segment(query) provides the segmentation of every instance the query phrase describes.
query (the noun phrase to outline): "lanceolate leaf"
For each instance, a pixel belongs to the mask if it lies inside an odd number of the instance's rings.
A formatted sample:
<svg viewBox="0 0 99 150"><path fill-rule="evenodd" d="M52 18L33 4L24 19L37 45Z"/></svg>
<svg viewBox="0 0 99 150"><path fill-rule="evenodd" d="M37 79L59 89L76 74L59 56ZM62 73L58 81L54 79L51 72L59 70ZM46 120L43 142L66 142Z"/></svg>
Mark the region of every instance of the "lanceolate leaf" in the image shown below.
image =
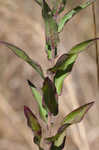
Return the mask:
<svg viewBox="0 0 99 150"><path fill-rule="evenodd" d="M52 137L46 138L47 141L51 143L51 145L50 150L62 150L63 149L65 145L66 135L66 131L64 130L65 131L60 133L62 134L58 133L54 136Z"/></svg>
<svg viewBox="0 0 99 150"><path fill-rule="evenodd" d="M58 33L58 26L53 16L53 13L46 2L44 1L46 0L43 0L42 17L43 16L44 21L45 25L45 29L46 43L46 50L48 57L49 60L50 58L51 60L52 56L56 56L57 54L57 44L59 40Z"/></svg>
<svg viewBox="0 0 99 150"><path fill-rule="evenodd" d="M67 69L64 71L57 71L54 77L54 81L57 91L58 95L60 95L62 90L63 84L64 79L69 75L72 70L73 66L75 62L75 60L72 64L68 65Z"/></svg>
<svg viewBox="0 0 99 150"><path fill-rule="evenodd" d="M71 124L79 123L83 118L88 111L92 106L94 103L95 102L91 102L89 103L84 105L76 109L69 114L65 117L64 118L62 122L62 125L67 125L68 124L73 125Z"/></svg>
<svg viewBox="0 0 99 150"><path fill-rule="evenodd" d="M39 109L39 113L42 120L43 119L46 123L47 121L48 114L46 110L42 105L42 97L35 86L36 85L33 85L28 79L28 83L32 91L34 97L38 104Z"/></svg>
<svg viewBox="0 0 99 150"><path fill-rule="evenodd" d="M52 9L54 16L56 16L64 10L67 0L53 0L53 11Z"/></svg>
<svg viewBox="0 0 99 150"><path fill-rule="evenodd" d="M79 123L83 118L88 111L90 109L94 102L92 102L87 104L86 104L80 107L69 114L65 117L61 124L61 126L58 130L57 134L54 136L46 139L47 141L52 142L52 147L56 147L57 149L54 150L60 150L62 149L58 149L63 142L64 140L65 137L66 139L66 129L71 125L77 123ZM50 149L53 150L55 149Z"/></svg>
<svg viewBox="0 0 99 150"><path fill-rule="evenodd" d="M65 144L66 137L67 136L64 135L60 136L58 140L62 142L61 145L57 146L56 146L55 142L52 142L50 149L51 150L62 150L64 148ZM63 134L64 134L64 133L63 132ZM61 139L61 137L62 137L62 138Z"/></svg>
<svg viewBox="0 0 99 150"><path fill-rule="evenodd" d="M66 126L65 127L65 128L58 129L58 130L55 136L49 137L44 140L46 140L51 143L51 147L50 150L62 150L64 148L66 137L66 129L68 125Z"/></svg>
<svg viewBox="0 0 99 150"><path fill-rule="evenodd" d="M51 143L51 149L49 150L62 150L64 148L66 136L66 129L71 125L77 123L79 123L83 118L88 111L90 109L94 102L92 102L87 104L86 104L73 111L64 118L61 124L61 126L58 130L55 136L49 137L44 140L46 140Z"/></svg>
<svg viewBox="0 0 99 150"><path fill-rule="evenodd" d="M64 27L65 24L71 19L72 19L72 17L79 13L79 12L90 5L97 0L90 0L92 1L88 1L76 7L64 15L61 19L58 25L58 32L61 32Z"/></svg>
<svg viewBox="0 0 99 150"><path fill-rule="evenodd" d="M49 111L51 113L54 115L57 115L58 113L58 96L57 95L55 86L53 82L47 77L46 77L44 81L42 89L43 93L43 103L44 105Z"/></svg>
<svg viewBox="0 0 99 150"><path fill-rule="evenodd" d="M99 40L99 38L95 38L97 39L92 39L84 41L74 46L69 52L69 54L77 54L85 50L88 46L94 42L94 41Z"/></svg>
<svg viewBox="0 0 99 150"><path fill-rule="evenodd" d="M55 73L54 80L55 85L57 90L57 93L60 94L62 89L64 78L65 80L65 76L66 78L72 70L74 64L77 58L79 53L84 51L88 46L94 42L94 41L99 40L99 38L95 38L97 39L92 39L85 41L82 42L74 46L68 53L69 54L64 54L59 58L54 67L53 67L47 70L53 73Z"/></svg>
<svg viewBox="0 0 99 150"><path fill-rule="evenodd" d="M27 119L27 123L28 125L32 130L34 134L34 140L35 138L38 142L39 145L41 138L42 134L41 127L37 119L30 109L26 106L24 106L24 113ZM36 144L37 144L37 143L36 142Z"/></svg>
<svg viewBox="0 0 99 150"><path fill-rule="evenodd" d="M31 64L32 68L34 68L40 75L44 80L44 75L42 70L40 66L41 65L39 65L33 60L21 49L17 47L16 46L6 42L2 41L0 41L1 44L3 44L10 49L19 57L29 64L30 66Z"/></svg>
<svg viewBox="0 0 99 150"><path fill-rule="evenodd" d="M62 90L64 80L68 75L68 73L61 74L61 71L59 74L58 71L54 77L54 81L57 91L58 95L60 95Z"/></svg>
<svg viewBox="0 0 99 150"><path fill-rule="evenodd" d="M62 88L64 79L67 77L72 70L74 64L76 60L78 55L77 54L75 55L76 54L73 55L63 54L58 60L55 66L54 67L49 69L48 71L52 71L50 72L55 73L54 80L55 85L57 90L57 93L60 95Z"/></svg>
<svg viewBox="0 0 99 150"><path fill-rule="evenodd" d="M57 61L55 66L47 70L53 73L56 73L58 71L65 71L68 67L68 71L69 70L68 66L72 64L76 59L77 58L77 54L75 55L74 53L73 55L69 54L63 54L62 57L61 55Z"/></svg>

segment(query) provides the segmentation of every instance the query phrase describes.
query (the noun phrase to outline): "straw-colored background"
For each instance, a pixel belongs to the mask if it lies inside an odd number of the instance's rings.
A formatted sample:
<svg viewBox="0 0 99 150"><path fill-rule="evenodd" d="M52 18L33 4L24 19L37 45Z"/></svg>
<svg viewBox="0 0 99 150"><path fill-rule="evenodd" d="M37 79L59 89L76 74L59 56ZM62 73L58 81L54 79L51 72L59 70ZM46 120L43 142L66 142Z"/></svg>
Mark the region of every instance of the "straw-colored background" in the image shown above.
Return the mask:
<svg viewBox="0 0 99 150"><path fill-rule="evenodd" d="M25 118L23 112L23 106L25 105L30 106L35 114L38 114L35 101L34 101L30 90L27 84L26 80L29 79L37 86L41 87L42 81L38 74L27 64L18 58L8 49L0 44L0 150L37 150L37 147L33 143L31 130L27 127ZM90 46L85 52L81 53L73 69L72 73L65 81L63 93L59 100L60 106L60 113L58 119L58 123L68 113L79 106L91 101L96 101L92 108L81 123L77 125L73 125L68 131L67 143L64 149L67 150L99 150L99 96L97 87L96 66L96 61L95 46ZM12 43L23 49L35 60L40 63L43 68L46 69L48 61L46 59L46 55L44 52L44 26L43 21L41 15L41 10L39 6L32 0L0 0L0 40L4 40L8 42ZM63 31L60 35L61 42L59 46L59 55L63 54L63 53L68 51L72 46L84 40L94 37L93 31L92 6L81 12L70 21L65 27ZM71 9L71 7L75 7L77 4L82 2L79 0L73 0L70 2L68 0L67 9L66 11ZM99 9L99 1L97 0L96 4L97 22L97 36L99 36L99 23L98 19ZM57 125L57 121L55 124Z"/></svg>

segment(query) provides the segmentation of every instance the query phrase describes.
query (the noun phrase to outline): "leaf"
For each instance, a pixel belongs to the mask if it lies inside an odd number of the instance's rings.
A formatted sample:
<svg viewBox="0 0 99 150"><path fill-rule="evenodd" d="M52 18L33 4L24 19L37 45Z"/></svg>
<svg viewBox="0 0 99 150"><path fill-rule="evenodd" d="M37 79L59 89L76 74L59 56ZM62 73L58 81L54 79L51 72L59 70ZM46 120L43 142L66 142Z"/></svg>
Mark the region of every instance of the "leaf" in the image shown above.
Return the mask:
<svg viewBox="0 0 99 150"><path fill-rule="evenodd" d="M71 55L66 62L66 65L62 65L66 67L62 67L64 68L64 70L60 70L60 72L58 69L54 77L54 81L57 91L58 95L60 95L62 90L64 79L69 75L72 70L73 66L74 65L76 60L78 56L79 55Z"/></svg>
<svg viewBox="0 0 99 150"><path fill-rule="evenodd" d="M67 77L72 70L74 64L78 56L77 54L75 55L76 54L73 55L63 54L58 60L56 63L56 65L54 67L49 69L48 71L52 71L50 72L55 73L54 80L55 85L57 90L58 95L62 94L61 93L62 88L64 79Z"/></svg>
<svg viewBox="0 0 99 150"><path fill-rule="evenodd" d="M27 123L28 125L32 130L34 134L34 140L37 141L34 143L38 144L37 143L39 144L41 139L42 134L41 127L37 119L30 109L26 106L24 106L24 113L27 119ZM37 140L35 140L35 139L36 139Z"/></svg>
<svg viewBox="0 0 99 150"><path fill-rule="evenodd" d="M76 55L74 54L75 55L68 54L64 54L60 56L55 65L55 66L47 70L53 73L56 73L58 71L65 71L68 67L69 65L73 63L76 59L77 57L77 53ZM70 70L69 68L68 70Z"/></svg>
<svg viewBox="0 0 99 150"><path fill-rule="evenodd" d="M44 79L44 75L41 67L39 66L41 65L39 65L33 60L21 49L17 47L16 46L6 42L2 41L0 41L1 44L3 44L10 49L19 57L29 64L29 65L33 66L31 67L33 68L38 72L40 76Z"/></svg>
<svg viewBox="0 0 99 150"><path fill-rule="evenodd" d="M49 17L45 22L45 32L46 36L45 34L46 38L46 51L48 58L48 59L52 59L52 58L57 56L57 44L59 41L58 31L58 27L56 21L51 17Z"/></svg>
<svg viewBox="0 0 99 150"><path fill-rule="evenodd" d="M38 104L39 110L39 112L41 119L45 121L46 122L47 122L48 114L46 110L42 105L42 97L35 86L36 85L32 85L34 84L28 80L28 83L32 91L34 97Z"/></svg>
<svg viewBox="0 0 99 150"><path fill-rule="evenodd" d="M56 63L54 67L48 69L48 71L53 72L51 73L55 73L54 80L55 85L57 90L57 93L60 95L62 88L64 79L67 77L72 70L74 64L77 58L79 53L85 50L88 46L94 42L94 41L99 40L99 38L95 38L97 39L92 39L84 41L74 46L67 54L62 54L64 55L60 56Z"/></svg>
<svg viewBox="0 0 99 150"><path fill-rule="evenodd" d="M63 30L64 26L69 20L73 18L73 16L74 16L80 12L82 10L90 5L97 0L91 0L93 1L88 1L76 7L64 15L61 19L58 25L58 32L61 32Z"/></svg>
<svg viewBox="0 0 99 150"><path fill-rule="evenodd" d="M72 125L73 124L78 123L83 119L85 115L92 106L93 106L94 102L89 102L91 103L88 103L76 109L69 114L65 117L64 118L61 124L64 125L68 124Z"/></svg>
<svg viewBox="0 0 99 150"><path fill-rule="evenodd" d="M69 70L63 71L58 71L60 72L57 71L54 77L54 81L57 91L58 95L60 95L62 91L63 84L64 80L70 73L70 71L72 71L73 66L74 64L74 63L68 66L68 68L69 66L71 70L70 70L68 71Z"/></svg>
<svg viewBox="0 0 99 150"><path fill-rule="evenodd" d="M56 1L58 0L53 0L53 9L52 9L54 16L56 16L62 12L64 10L67 0L60 0Z"/></svg>
<svg viewBox="0 0 99 150"><path fill-rule="evenodd" d="M43 101L44 105L49 111L51 113L55 116L58 114L58 96L57 95L55 86L53 82L47 77L46 77L44 81L42 89L43 93Z"/></svg>
<svg viewBox="0 0 99 150"><path fill-rule="evenodd" d="M53 142L51 145L50 150L62 150L64 148L65 144L66 137L65 135L63 139L62 137L62 144L58 146L56 146ZM61 139L60 138L60 140L61 140Z"/></svg>
<svg viewBox="0 0 99 150"><path fill-rule="evenodd" d="M68 73L61 74L61 71L59 75L58 71L54 77L54 81L57 91L58 95L60 95L62 90L64 80L68 75Z"/></svg>
<svg viewBox="0 0 99 150"><path fill-rule="evenodd" d="M55 136L49 137L44 140L46 140L51 143L51 147L50 150L62 150L64 148L66 137L66 129L65 131L66 127L65 125L65 128L60 129L62 130L59 129L56 134Z"/></svg>
<svg viewBox="0 0 99 150"><path fill-rule="evenodd" d="M55 136L49 137L44 140L46 140L51 143L52 143L51 145L51 149L49 150L62 150L64 148L66 136L66 130L69 126L73 124L78 123L82 120L85 115L92 106L94 103L95 102L91 102L82 106L77 109L76 109L66 116L63 120L61 124L61 126L58 130Z"/></svg>
<svg viewBox="0 0 99 150"><path fill-rule="evenodd" d="M69 126L73 124L78 123L83 119L85 115L92 106L94 103L95 102L91 102L91 103L86 104L82 106L77 109L76 109L66 116L63 120L61 124L62 124L60 128L59 127L57 134L55 136L45 139L47 140L53 143L54 143L55 146L59 147L62 142L63 142L65 137L66 137L66 130ZM58 150L57 148L56 150Z"/></svg>
<svg viewBox="0 0 99 150"><path fill-rule="evenodd" d="M77 54L81 52L87 48L90 44L97 40L99 40L99 38L94 38L96 39L92 39L84 41L74 46L69 52L69 54Z"/></svg>
<svg viewBox="0 0 99 150"><path fill-rule="evenodd" d="M53 15L52 11L48 5L45 1L46 0L43 0L42 17L43 16L44 21L45 25L45 29L46 43L46 50L48 57L48 59L51 59L52 57L57 55L57 44L59 41L58 30L58 26L53 16Z"/></svg>
<svg viewBox="0 0 99 150"><path fill-rule="evenodd" d="M65 144L62 143L66 142L63 140L66 139L66 134L65 130L62 132L57 134L58 136L56 140L54 142L54 146L59 147L60 147Z"/></svg>

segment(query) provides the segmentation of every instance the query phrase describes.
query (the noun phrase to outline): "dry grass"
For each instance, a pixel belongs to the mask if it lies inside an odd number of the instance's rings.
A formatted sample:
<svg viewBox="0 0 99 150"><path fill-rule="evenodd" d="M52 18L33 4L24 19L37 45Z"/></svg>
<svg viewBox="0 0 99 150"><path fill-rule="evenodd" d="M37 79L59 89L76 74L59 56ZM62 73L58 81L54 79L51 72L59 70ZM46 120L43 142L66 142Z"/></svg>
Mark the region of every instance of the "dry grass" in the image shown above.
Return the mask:
<svg viewBox="0 0 99 150"><path fill-rule="evenodd" d="M36 104L33 100L31 92L25 80L29 79L34 82L37 86L41 87L42 83L41 79L33 69L29 66L18 58L10 51L6 48L0 45L0 110L0 150L27 150L38 149L33 143L32 137L32 133L27 126L25 118L23 112L23 108L24 104L30 106L35 114L39 114L36 108ZM58 117L56 124L68 113L75 108L87 102L96 101L94 106L88 113L85 118L80 124L72 126L68 131L67 146L63 149L70 150L99 150L99 121L98 117L99 113L99 91L97 88L96 70L95 53L95 48L96 47L92 46L85 52L81 54L77 61L72 73L65 81L63 92L63 95L61 96L59 101L60 105L60 113ZM46 59L46 54L42 52L44 52L44 29L43 22L41 16L41 12L39 6L34 3L33 0L5 0L0 0L0 40L4 40L12 43L24 49L32 58L40 63L46 70L48 61ZM68 24L65 28L63 32L60 36L62 42L60 43L59 48L59 55L67 51L75 44L94 36L93 33L93 28L92 11L90 7L83 11L71 21ZM97 6L96 11L99 15L99 3L97 0ZM98 37L99 29L99 23L97 19L97 33ZM73 1L73 6L76 5L74 0ZM70 5L68 3L68 9L70 9Z"/></svg>

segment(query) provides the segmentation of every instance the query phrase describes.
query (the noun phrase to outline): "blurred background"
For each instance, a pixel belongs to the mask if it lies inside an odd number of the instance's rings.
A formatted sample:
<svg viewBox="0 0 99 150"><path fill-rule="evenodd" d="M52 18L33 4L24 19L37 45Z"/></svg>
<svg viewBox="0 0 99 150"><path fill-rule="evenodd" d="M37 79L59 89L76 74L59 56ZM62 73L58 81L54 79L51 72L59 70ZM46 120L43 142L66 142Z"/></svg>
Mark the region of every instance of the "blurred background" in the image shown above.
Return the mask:
<svg viewBox="0 0 99 150"><path fill-rule="evenodd" d="M33 144L32 134L31 130L27 127L26 120L24 116L23 110L24 104L30 107L37 116L38 114L38 109L36 108L37 104L33 99L31 91L29 88L26 80L29 79L36 85L41 88L43 82L39 75L27 64L21 60L16 56L8 49L0 44L0 150L37 150L37 146ZM57 124L70 112L74 109L88 102L95 101L94 106L90 109L88 113L82 122L69 128L67 138L66 145L64 150L99 150L99 90L97 87L97 77L96 60L96 56L95 45L91 45L85 52L81 53L75 65L71 74L65 81L62 95L59 100L59 105L60 113L57 119L59 120L55 122L57 129ZM0 0L0 39L14 44L22 49L26 52L46 70L50 64L48 66L47 63L48 63L44 49L45 40L44 33L44 24L41 15L41 10L39 6L32 0ZM82 11L77 15L69 22L68 22L60 36L59 53L58 51L59 56L65 52L66 52L76 44L84 40L94 37L93 21L92 14L92 5L83 11ZM67 5L65 12L85 1L75 0L70 1L68 0ZM97 35L99 38L99 21L98 17L99 11L99 1L97 0L95 4L96 4L97 31Z"/></svg>

